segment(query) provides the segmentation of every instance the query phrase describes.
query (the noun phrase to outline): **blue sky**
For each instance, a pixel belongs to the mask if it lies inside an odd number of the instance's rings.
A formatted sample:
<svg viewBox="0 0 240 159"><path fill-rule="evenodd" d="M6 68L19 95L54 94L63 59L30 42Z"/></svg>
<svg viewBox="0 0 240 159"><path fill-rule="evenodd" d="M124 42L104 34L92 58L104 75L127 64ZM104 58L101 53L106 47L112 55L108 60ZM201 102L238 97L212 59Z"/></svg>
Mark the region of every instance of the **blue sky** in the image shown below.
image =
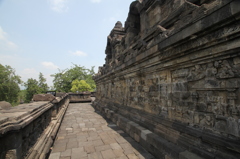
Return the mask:
<svg viewBox="0 0 240 159"><path fill-rule="evenodd" d="M62 70L71 67L72 63L91 68L91 66L95 66L95 72L97 72L99 66L103 65L105 61L105 50L107 39L107 37L117 21L120 21L124 24L128 14L130 4L133 0L0 0L0 63L3 65L9 65L16 70L16 74L21 76L23 81L26 82L28 78L38 79L39 72L43 73L49 85L52 85L52 78L50 75L58 72L58 69Z"/></svg>

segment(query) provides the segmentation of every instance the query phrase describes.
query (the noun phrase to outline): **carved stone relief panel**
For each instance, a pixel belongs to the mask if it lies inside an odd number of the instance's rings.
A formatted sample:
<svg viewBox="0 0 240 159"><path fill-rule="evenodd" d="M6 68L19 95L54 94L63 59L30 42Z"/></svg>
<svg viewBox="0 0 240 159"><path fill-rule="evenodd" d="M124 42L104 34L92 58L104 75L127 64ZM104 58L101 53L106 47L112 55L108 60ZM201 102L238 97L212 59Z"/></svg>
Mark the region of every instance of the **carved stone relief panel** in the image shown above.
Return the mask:
<svg viewBox="0 0 240 159"><path fill-rule="evenodd" d="M240 34L239 8L234 5L240 3L236 0L225 1L221 0L169 0L167 1L147 0L137 5L137 1L133 2L130 8L130 15L127 20L125 31L125 35L112 51L117 56L114 62L108 61L100 71L95 80L98 86L97 100L104 100L104 104L116 104L123 112L116 112L128 118L130 114L132 120L135 114L139 113L140 118L144 120L138 122L141 126L149 127L155 133L163 132L163 129L167 129L161 137L172 139L177 138L174 144L182 146L204 158L210 154L215 157L224 158L225 153L228 155L235 151L239 153L238 147L234 145L240 137L240 47L239 32ZM113 73L117 77L107 84ZM173 136L167 133L177 131L178 136ZM133 112L126 113L128 106L132 108ZM196 146L197 150L192 149L191 145ZM172 124L172 127L168 127L164 124ZM124 75L125 79L119 79ZM183 129L191 130L185 132ZM198 138L196 135L203 136ZM225 143L230 146L224 146Z"/></svg>
<svg viewBox="0 0 240 159"><path fill-rule="evenodd" d="M153 75L149 76L146 76L146 85L148 88L148 92L146 94L147 100L147 104L146 111L150 112L154 114L159 114L160 112L159 98L159 94L158 89L159 79L157 75Z"/></svg>
<svg viewBox="0 0 240 159"><path fill-rule="evenodd" d="M239 100L238 96L239 86L239 79L226 80L230 78L238 77L238 58L233 59L222 60L206 63L207 64L196 65L192 67L172 71L172 85L171 98L174 108L171 113L173 113L176 120L180 120L192 124L196 124L203 127L214 127L215 123L215 115L226 117L239 117ZM217 127L223 127L221 121L216 121L219 123Z"/></svg>

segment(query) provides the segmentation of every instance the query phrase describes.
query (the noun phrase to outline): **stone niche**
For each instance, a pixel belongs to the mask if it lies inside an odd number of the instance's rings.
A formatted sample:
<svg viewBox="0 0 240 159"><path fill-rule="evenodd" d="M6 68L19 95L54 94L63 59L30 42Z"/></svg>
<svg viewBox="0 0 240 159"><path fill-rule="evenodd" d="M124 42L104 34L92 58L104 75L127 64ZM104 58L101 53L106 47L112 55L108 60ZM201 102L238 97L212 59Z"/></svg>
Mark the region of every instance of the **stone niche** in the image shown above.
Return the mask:
<svg viewBox="0 0 240 159"><path fill-rule="evenodd" d="M104 112L111 119L121 125L127 132L158 158L192 158L192 154L196 158L240 158L240 41L240 0L145 0L132 2L127 19L124 26L118 21L108 37L106 62L94 78L97 88L95 106ZM130 129L126 121L133 122L146 130ZM168 149L170 144L175 147L175 150ZM153 134L144 134L147 130Z"/></svg>

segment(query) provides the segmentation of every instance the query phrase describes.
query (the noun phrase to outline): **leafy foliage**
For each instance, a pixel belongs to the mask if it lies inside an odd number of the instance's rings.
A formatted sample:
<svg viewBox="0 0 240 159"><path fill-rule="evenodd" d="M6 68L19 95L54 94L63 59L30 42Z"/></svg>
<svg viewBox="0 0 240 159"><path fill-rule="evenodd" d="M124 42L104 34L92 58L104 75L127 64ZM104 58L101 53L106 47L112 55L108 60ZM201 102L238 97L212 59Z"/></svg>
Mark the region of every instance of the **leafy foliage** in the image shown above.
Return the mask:
<svg viewBox="0 0 240 159"><path fill-rule="evenodd" d="M18 94L20 91L19 83L20 85L22 82L20 78L22 78L21 77L15 74L15 70L9 66L8 65L4 66L0 64L0 101L5 101L9 102L13 105L15 105L15 103L17 103L18 98Z"/></svg>
<svg viewBox="0 0 240 159"><path fill-rule="evenodd" d="M80 81L77 79L75 80L71 83L72 86L71 91L74 92L78 92L91 91L91 88L89 84L87 84L85 80L80 80Z"/></svg>
<svg viewBox="0 0 240 159"><path fill-rule="evenodd" d="M26 101L26 92L27 94L26 90L20 90L18 97L18 99L19 103L17 104L24 103L22 102Z"/></svg>
<svg viewBox="0 0 240 159"><path fill-rule="evenodd" d="M46 93L46 90L47 92L49 88L46 82L46 77L45 79L43 75L40 71L39 78L39 79L38 83L39 81L38 86L40 87L41 91L41 93Z"/></svg>
<svg viewBox="0 0 240 159"><path fill-rule="evenodd" d="M39 77L39 81L38 81L35 79L30 78L24 85L26 88L26 102L30 102L34 94L37 94L46 93L47 89L48 91L48 85L44 82L46 82L46 80L41 72L40 71Z"/></svg>
<svg viewBox="0 0 240 159"><path fill-rule="evenodd" d="M39 86L38 85L38 81L35 79L29 78L31 79L28 79L26 83L24 85L26 88L26 102L30 102L34 94L40 94L41 92L41 90Z"/></svg>
<svg viewBox="0 0 240 159"><path fill-rule="evenodd" d="M67 92L71 91L72 86L71 83L75 80L85 80L87 84L89 84L91 88L90 91L91 91L95 90L96 86L94 80L93 82L92 75L93 77L95 73L94 71L94 67L93 67L90 69L88 69L83 66L78 65L74 64L74 65L72 68L63 70L59 70L59 73L57 73L50 76L54 77L53 84L54 82L54 86L58 92Z"/></svg>

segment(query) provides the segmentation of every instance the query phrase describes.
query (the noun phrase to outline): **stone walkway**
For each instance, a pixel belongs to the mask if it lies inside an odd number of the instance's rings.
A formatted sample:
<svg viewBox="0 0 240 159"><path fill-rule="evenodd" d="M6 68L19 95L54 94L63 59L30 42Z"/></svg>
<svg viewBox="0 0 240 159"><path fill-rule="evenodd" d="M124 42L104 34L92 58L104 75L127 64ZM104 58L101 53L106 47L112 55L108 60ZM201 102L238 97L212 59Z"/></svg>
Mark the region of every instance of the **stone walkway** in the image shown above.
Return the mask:
<svg viewBox="0 0 240 159"><path fill-rule="evenodd" d="M114 124L110 122L105 119L100 115L95 110L91 105L91 103L77 103L75 104L70 104L62 123L55 142L51 153L49 158L52 159L155 159L152 155L147 152L136 142L119 128Z"/></svg>

